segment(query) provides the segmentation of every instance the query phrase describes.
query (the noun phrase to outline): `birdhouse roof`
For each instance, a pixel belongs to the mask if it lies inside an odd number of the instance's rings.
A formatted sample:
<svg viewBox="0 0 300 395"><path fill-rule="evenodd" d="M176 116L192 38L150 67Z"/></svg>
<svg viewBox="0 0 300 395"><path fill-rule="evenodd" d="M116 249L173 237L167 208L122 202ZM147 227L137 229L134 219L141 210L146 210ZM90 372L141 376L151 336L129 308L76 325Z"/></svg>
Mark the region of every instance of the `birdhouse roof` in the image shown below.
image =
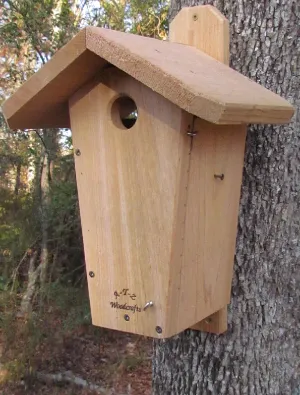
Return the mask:
<svg viewBox="0 0 300 395"><path fill-rule="evenodd" d="M3 104L3 111L10 127L14 129L35 128L70 127L68 99L83 85L106 68L112 65L122 70L178 106L190 113L211 122L221 124L260 123L281 123L288 122L293 114L293 107L284 99L193 47L96 27L87 27L76 35L72 40L55 54L52 59L19 88L14 95Z"/></svg>

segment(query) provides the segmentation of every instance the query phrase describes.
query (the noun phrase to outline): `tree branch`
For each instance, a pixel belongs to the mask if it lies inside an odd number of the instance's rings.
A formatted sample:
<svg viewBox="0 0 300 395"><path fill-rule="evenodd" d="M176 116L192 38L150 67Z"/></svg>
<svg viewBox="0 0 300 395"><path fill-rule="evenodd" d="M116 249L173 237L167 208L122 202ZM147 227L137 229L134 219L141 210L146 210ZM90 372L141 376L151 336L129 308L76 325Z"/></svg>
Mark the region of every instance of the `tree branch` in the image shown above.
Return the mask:
<svg viewBox="0 0 300 395"><path fill-rule="evenodd" d="M43 138L40 133L39 133L37 129L34 129L35 133L37 134L41 141L44 147L46 152L49 153L48 150L48 149Z"/></svg>
<svg viewBox="0 0 300 395"><path fill-rule="evenodd" d="M65 371L65 372L53 374L37 372L36 374L36 378L41 381L47 384L48 383L56 382L57 383L69 383L74 384L80 387L94 391L99 394L104 395L108 395L108 394L105 388L95 384L90 383L86 380L85 380L80 377L76 376L70 371Z"/></svg>

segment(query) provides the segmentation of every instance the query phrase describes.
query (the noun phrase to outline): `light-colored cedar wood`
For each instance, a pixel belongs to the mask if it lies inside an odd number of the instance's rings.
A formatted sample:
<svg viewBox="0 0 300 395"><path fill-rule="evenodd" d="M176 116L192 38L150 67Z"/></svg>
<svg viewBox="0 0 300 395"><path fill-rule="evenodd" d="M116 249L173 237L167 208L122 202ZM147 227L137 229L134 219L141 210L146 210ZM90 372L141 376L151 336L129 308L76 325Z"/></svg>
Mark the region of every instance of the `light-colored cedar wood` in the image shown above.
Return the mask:
<svg viewBox="0 0 300 395"><path fill-rule="evenodd" d="M68 97L96 73L102 70L111 64L122 70L153 90L188 112L213 123L224 124L259 123L281 123L288 122L293 114L293 108L287 101L212 58L201 51L188 46L95 27L88 27L66 45L40 70L34 75L9 99L4 103L3 111L10 127L19 128L69 127L67 103Z"/></svg>
<svg viewBox="0 0 300 395"><path fill-rule="evenodd" d="M174 218L178 210L179 201L183 209L186 197L180 195L186 190L180 187L182 183L187 184L190 144L190 140L186 134L188 121L191 116L182 113L181 109L119 70L113 68L77 92L70 100L70 110L74 147L80 150L81 156L75 156L76 170L87 272L93 271L96 276L88 278L92 317L94 325L156 337L168 337L180 331L184 325L180 324L180 328L173 327L168 331L167 321L171 315L168 300L170 272L177 263L170 260L172 247L172 235L174 231ZM136 124L130 129L123 128L117 113L111 114L114 100L121 94L126 94L134 100L138 109L138 118ZM111 308L114 302L138 307L142 312ZM155 304L144 312L143 307L150 300ZM120 294L123 289L129 289L127 295L115 296L116 291ZM160 326L163 332L160 336L156 331L156 326ZM124 319L124 314L129 314L129 322Z"/></svg>
<svg viewBox="0 0 300 395"><path fill-rule="evenodd" d="M221 309L227 306L230 301L230 294L233 270L240 191L242 176L246 130L246 126L236 125L216 125L196 118L194 129L197 134L193 139L189 172L188 189L185 218L184 243L181 252L181 261L171 273L170 281L172 288L169 297L173 304L171 310L177 309L177 317L174 317L173 324L176 328L183 320L186 325L191 326ZM225 312L221 312L219 318L223 320ZM220 322L219 326L224 328L224 322ZM214 177L224 175L224 179ZM205 329L209 329L206 324Z"/></svg>
<svg viewBox="0 0 300 395"><path fill-rule="evenodd" d="M57 52L51 60L18 89L11 99L7 100L3 106L4 115L7 117L9 125L12 129L19 128L25 128L66 127L70 127L68 101L69 97L88 81L92 78L99 68L103 67L108 63L91 52L86 50L85 30L83 30L63 48L63 50Z"/></svg>
<svg viewBox="0 0 300 395"><path fill-rule="evenodd" d="M191 116L129 76L116 69L106 71L102 82L100 77L76 93L70 101L70 108L74 145L82 154L75 159L87 270L95 273L95 277L89 277L89 289L93 324L154 337L169 337L193 325L214 313L229 302L239 193L242 169L245 127L216 125L197 119L194 125L198 135L191 140L187 133L192 124ZM112 104L120 94L126 94L134 100L138 109L138 121L129 131L122 125L116 114L111 114ZM148 301L153 301L155 305L144 312L134 312L112 308L111 303L137 305L141 310ZM114 292L122 293L123 288L136 295L135 301L126 294L115 299ZM224 180L215 179L214 174L225 173ZM162 327L162 334L156 334L156 325ZM124 314L129 314L130 321L125 321Z"/></svg>
<svg viewBox="0 0 300 395"><path fill-rule="evenodd" d="M223 308L195 325L191 327L191 329L206 332L217 334L221 334L225 332L226 332L227 328L227 307Z"/></svg>
<svg viewBox="0 0 300 395"><path fill-rule="evenodd" d="M188 7L182 8L170 25L170 41L173 42L184 44L194 47L204 52L215 59L225 64L229 65L229 21L214 7L210 5L202 5L204 6Z"/></svg>
<svg viewBox="0 0 300 395"><path fill-rule="evenodd" d="M176 16L170 25L170 40L176 42L192 46L203 51L212 57L226 64L229 64L229 43L230 39L229 22L216 8L208 5L193 7L183 8ZM227 330L227 305L218 311L211 316L193 326L192 329L215 333L221 333ZM226 262L229 264L228 269L232 273L232 266L229 258ZM239 189L237 189L236 201L239 199ZM214 182L213 178L206 181L210 184ZM209 262L204 261L204 265L209 265ZM205 132L210 134L210 128ZM196 198L194 204L197 208L197 204ZM243 152L243 147L241 147L241 155ZM233 213L235 219L237 212ZM232 256L233 263L233 252L230 252ZM235 233L231 236L235 238ZM219 228L215 230L218 232ZM189 197L193 198L193 195Z"/></svg>

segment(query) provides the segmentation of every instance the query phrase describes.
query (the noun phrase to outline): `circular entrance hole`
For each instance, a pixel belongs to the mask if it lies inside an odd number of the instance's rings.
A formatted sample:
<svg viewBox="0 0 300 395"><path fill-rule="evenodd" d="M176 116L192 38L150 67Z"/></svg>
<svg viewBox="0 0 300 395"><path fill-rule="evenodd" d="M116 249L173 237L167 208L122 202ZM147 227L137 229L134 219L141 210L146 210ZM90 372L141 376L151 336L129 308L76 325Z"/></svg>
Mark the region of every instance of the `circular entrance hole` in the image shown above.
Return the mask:
<svg viewBox="0 0 300 395"><path fill-rule="evenodd" d="M133 127L137 120L138 116L138 112L136 104L130 97L126 96L121 96L114 101L112 105L111 110L112 119L116 126L120 128L124 128L129 129Z"/></svg>

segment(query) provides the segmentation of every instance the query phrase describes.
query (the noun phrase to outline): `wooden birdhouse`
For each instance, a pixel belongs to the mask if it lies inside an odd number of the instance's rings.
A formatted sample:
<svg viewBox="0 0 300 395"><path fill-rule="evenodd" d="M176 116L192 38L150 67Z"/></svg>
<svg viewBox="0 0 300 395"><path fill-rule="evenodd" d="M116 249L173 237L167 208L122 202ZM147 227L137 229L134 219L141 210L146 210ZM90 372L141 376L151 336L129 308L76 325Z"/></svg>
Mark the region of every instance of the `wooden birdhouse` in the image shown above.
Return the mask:
<svg viewBox="0 0 300 395"><path fill-rule="evenodd" d="M35 128L72 128L76 170L92 318L95 325L160 338L169 337L191 327L219 333L226 329L226 308L230 298L246 131L246 123L286 123L293 116L293 108L288 102L230 68L228 64L228 21L211 6L182 9L172 24L169 42L93 27L86 27L6 101L3 108L9 126L14 129Z"/></svg>

